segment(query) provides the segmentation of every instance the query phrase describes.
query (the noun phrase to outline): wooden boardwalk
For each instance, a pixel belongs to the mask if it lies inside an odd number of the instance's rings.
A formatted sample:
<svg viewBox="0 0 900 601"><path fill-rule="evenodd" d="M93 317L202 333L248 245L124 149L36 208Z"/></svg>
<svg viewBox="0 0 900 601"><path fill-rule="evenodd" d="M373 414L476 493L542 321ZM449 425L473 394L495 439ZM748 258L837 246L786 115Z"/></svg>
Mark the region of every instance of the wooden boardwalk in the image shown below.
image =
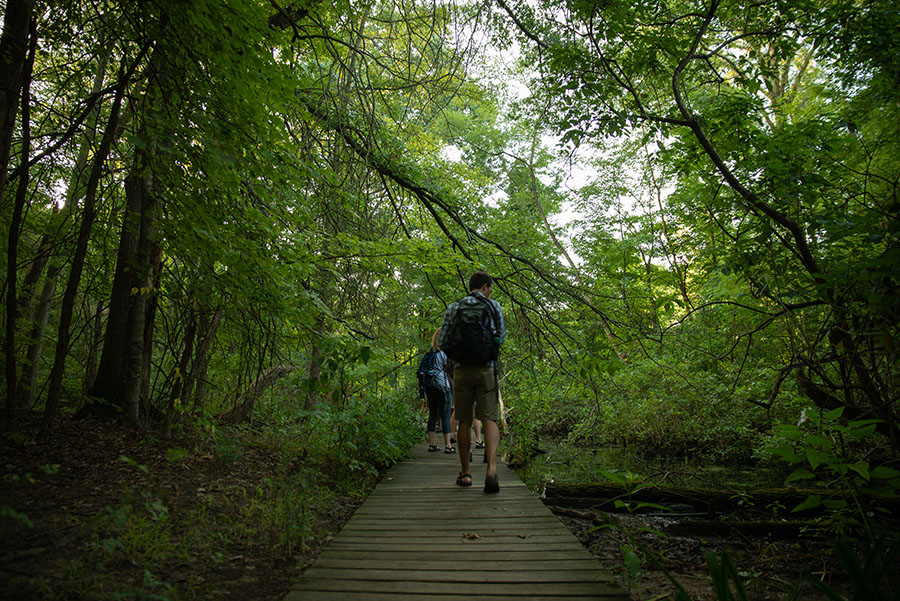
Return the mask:
<svg viewBox="0 0 900 601"><path fill-rule="evenodd" d="M454 484L459 468L458 456L427 452L424 444L414 448L411 458L392 467L370 496L297 583L283 601L375 600L484 601L572 601L578 599L613 601L631 601L629 596L565 527L509 469L499 465L500 493L492 495L483 494L484 466L480 449L476 450L472 467L474 486L465 489Z"/></svg>

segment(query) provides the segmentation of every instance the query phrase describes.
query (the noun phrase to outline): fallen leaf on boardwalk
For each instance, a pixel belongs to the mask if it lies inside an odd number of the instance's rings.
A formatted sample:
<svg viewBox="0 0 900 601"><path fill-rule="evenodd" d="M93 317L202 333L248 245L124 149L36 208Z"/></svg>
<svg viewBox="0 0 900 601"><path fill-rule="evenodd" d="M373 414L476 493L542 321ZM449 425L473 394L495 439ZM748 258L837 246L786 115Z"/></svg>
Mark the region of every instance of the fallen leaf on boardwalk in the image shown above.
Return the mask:
<svg viewBox="0 0 900 601"><path fill-rule="evenodd" d="M481 539L481 538L478 534L473 532L474 533L464 533L464 537L469 540L477 539Z"/></svg>

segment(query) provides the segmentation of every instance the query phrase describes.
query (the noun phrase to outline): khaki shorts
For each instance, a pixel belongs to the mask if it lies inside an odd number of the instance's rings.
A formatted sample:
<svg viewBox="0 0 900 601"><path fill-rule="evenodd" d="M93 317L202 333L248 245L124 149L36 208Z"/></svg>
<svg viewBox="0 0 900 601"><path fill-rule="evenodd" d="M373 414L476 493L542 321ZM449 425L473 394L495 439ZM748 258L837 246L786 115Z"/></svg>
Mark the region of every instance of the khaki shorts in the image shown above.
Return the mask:
<svg viewBox="0 0 900 601"><path fill-rule="evenodd" d="M457 366L453 373L453 400L456 413L456 419L461 422L471 421L475 417L481 420L499 421L500 408L494 366L483 367Z"/></svg>

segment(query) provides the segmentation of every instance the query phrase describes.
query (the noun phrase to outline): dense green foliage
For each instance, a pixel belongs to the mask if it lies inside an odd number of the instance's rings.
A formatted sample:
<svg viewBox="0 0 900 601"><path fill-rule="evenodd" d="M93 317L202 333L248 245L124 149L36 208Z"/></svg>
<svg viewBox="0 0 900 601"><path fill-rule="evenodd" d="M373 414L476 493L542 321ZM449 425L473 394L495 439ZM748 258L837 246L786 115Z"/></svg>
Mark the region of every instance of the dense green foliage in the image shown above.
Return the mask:
<svg viewBox="0 0 900 601"><path fill-rule="evenodd" d="M868 483L873 476L895 493L900 473L889 463L900 447L898 182L900 178L900 16L887 0L761 2L750 7L731 1L419 3L405 1L275 3L238 0L120 3L7 1L1 55L20 92L0 99L16 126L1 130L0 215L8 243L3 262L6 421L12 432L22 410L43 412L42 438L51 437L60 411L122 414L137 425L165 434L209 420L263 422L363 471L396 460L416 436L414 368L447 304L463 294L470 271L480 267L495 275L510 331L503 353L503 392L518 456L544 431L590 445L624 444L648 454L709 456L742 461L771 458L773 448L808 472L845 466ZM804 412L838 417L814 420L818 435L837 438L850 421L870 429L855 445L814 446L822 441L777 427L798 422ZM501 73L487 58L514 47L519 61ZM502 85L516 78L527 92Z"/></svg>

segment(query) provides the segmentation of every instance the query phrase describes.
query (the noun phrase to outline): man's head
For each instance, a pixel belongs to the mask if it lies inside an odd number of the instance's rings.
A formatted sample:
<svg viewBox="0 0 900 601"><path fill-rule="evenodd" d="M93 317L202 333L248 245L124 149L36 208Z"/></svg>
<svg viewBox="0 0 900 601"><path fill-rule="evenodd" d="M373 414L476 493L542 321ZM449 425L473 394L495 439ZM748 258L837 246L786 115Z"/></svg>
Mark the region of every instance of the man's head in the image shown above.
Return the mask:
<svg viewBox="0 0 900 601"><path fill-rule="evenodd" d="M476 271L471 277L469 281L469 290L472 291L480 290L486 296L490 296L493 286L493 279L489 274L483 271Z"/></svg>

